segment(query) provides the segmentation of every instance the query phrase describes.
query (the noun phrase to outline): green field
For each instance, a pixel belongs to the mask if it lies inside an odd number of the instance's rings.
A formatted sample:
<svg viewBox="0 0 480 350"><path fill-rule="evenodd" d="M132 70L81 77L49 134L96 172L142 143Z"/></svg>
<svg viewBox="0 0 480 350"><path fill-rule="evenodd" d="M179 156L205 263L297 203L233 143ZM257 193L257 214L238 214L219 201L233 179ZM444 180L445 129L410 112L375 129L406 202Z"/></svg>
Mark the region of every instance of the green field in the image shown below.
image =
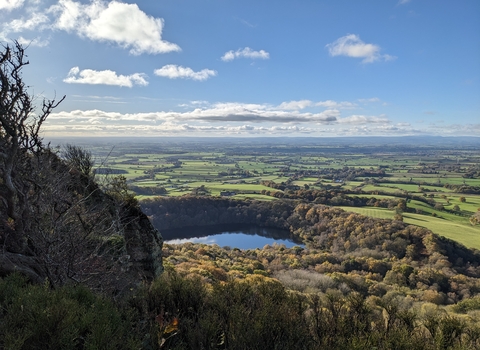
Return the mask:
<svg viewBox="0 0 480 350"><path fill-rule="evenodd" d="M403 222L410 224L427 228L433 232L461 243L470 248L480 249L480 227L478 226L474 227L468 224L463 224L445 219L425 215L410 213L403 213ZM395 214L394 211L382 208L360 207L362 208L352 207L341 207L344 211L354 212L363 215L381 219L393 219Z"/></svg>
<svg viewBox="0 0 480 350"><path fill-rule="evenodd" d="M431 147L409 148L409 152L398 152L380 147L376 149L360 146L314 145L304 148L286 144L251 145L247 142L232 144L196 144L168 143L122 147L117 145L114 150L100 147L91 150L100 159L98 167L111 169L115 174L96 176L101 183L118 174L126 178L128 185L153 188L164 187L166 195L174 197L192 194L219 196L225 191L234 199L277 200L273 195L279 191L285 193L307 189L340 191L345 196L391 200L405 199L409 195L421 196L432 201L432 205L416 200L407 200L407 206L417 213L404 213L404 222L429 228L436 233L456 240L470 247L480 248L480 228L471 226L468 218L480 208L480 194L462 194L445 186L480 186L480 155L471 149L457 149L445 152ZM395 213L391 210L365 207L346 209L379 218L392 219ZM265 181L275 182L271 187L265 186ZM444 210L435 208L434 204L443 205ZM142 195L139 199L153 197Z"/></svg>

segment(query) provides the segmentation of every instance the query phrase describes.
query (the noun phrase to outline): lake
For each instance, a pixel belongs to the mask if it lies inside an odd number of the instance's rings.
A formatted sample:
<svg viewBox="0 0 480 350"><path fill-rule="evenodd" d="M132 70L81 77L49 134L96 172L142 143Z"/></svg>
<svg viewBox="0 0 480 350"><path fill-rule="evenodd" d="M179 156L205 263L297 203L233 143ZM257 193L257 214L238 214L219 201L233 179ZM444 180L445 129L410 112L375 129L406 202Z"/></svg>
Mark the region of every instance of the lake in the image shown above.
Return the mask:
<svg viewBox="0 0 480 350"><path fill-rule="evenodd" d="M216 226L198 227L190 227L172 230L162 230L161 233L166 244L180 244L188 242L210 244L216 244L222 247L228 246L232 248L247 249L263 248L265 245L282 244L290 248L294 246L304 246L301 241L297 239L293 239L289 231L276 228L239 225L214 225Z"/></svg>

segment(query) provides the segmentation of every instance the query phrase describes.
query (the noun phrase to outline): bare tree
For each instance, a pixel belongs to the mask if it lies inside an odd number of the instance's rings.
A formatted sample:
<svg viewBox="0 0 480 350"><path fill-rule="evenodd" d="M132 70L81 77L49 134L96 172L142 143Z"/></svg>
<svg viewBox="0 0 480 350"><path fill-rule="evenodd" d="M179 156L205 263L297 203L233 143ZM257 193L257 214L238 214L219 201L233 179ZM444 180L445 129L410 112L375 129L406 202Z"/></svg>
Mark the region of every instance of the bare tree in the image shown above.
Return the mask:
<svg viewBox="0 0 480 350"><path fill-rule="evenodd" d="M30 63L25 60L24 48L16 41L13 47L7 45L0 56L0 153L1 177L6 190L1 196L2 201L8 215L8 219L15 235L11 241L21 253L26 249L25 234L25 222L24 218L29 208L29 193L37 184L34 178L28 176L32 166L33 158L44 150L42 139L39 134L41 126L52 111L65 97L58 101L52 100L43 100L42 109L38 115L34 114L35 108L33 99L27 91L28 87L24 83L22 77L22 68Z"/></svg>
<svg viewBox="0 0 480 350"><path fill-rule="evenodd" d="M75 145L67 144L64 149L62 153L62 157L65 161L68 164L74 168L78 169L80 172L86 176L90 176L95 162L94 161L91 152L80 147Z"/></svg>

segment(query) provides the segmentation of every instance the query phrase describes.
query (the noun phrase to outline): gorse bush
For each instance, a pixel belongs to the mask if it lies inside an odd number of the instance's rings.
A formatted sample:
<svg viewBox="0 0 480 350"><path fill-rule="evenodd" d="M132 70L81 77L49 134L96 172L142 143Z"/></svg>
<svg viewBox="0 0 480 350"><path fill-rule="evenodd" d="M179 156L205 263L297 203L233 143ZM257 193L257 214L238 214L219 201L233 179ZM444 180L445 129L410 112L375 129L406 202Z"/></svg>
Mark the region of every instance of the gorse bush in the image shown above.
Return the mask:
<svg viewBox="0 0 480 350"><path fill-rule="evenodd" d="M69 286L53 289L47 285L29 285L20 275L12 275L0 281L0 348L5 349L216 349L313 349L479 349L480 329L470 321L435 311L419 315L403 297L390 293L382 297L365 297L357 292L343 292L338 289L327 289L325 293L305 293L288 291L278 280L260 275L251 275L246 278L207 283L199 278L183 276L172 270L166 272L150 285L143 286L129 296L114 303L94 294L86 288Z"/></svg>
<svg viewBox="0 0 480 350"><path fill-rule="evenodd" d="M134 339L134 335L130 333L131 323L126 312L120 312L110 301L95 295L85 287L68 287L52 290L49 285L28 285L24 277L14 274L0 281L0 348L7 349L131 349L139 346Z"/></svg>

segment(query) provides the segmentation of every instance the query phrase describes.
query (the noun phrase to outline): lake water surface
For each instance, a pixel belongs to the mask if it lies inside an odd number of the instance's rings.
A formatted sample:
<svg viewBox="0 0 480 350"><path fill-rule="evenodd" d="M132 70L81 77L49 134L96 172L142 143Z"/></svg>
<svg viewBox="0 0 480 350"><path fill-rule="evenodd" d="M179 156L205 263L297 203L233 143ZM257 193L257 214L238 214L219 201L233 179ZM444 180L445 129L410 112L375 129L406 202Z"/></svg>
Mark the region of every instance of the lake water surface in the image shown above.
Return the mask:
<svg viewBox="0 0 480 350"><path fill-rule="evenodd" d="M266 245L283 244L287 247L299 246L303 246L302 241L292 239L289 231L280 229L254 226L232 225L215 225L217 226L197 227L191 227L172 230L162 230L161 232L166 244L179 244L188 242L210 244L216 244L222 247L228 246L232 248L247 249L263 248Z"/></svg>

